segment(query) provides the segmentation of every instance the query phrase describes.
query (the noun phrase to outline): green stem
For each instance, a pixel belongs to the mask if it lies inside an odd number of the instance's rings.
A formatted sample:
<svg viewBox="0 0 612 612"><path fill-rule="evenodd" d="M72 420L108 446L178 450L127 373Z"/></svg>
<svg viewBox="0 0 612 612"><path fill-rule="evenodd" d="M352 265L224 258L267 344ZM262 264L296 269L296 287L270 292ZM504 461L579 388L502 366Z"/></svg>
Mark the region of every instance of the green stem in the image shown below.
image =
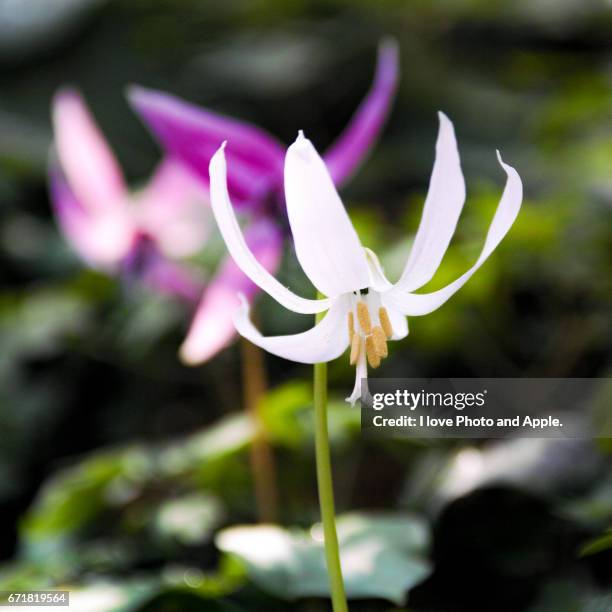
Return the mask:
<svg viewBox="0 0 612 612"><path fill-rule="evenodd" d="M333 612L348 612L340 561L339 547L335 519L335 509L331 467L327 417L327 363L316 363L314 367L314 400L315 422L315 444L317 475L319 499L323 528L326 559L332 598Z"/></svg>

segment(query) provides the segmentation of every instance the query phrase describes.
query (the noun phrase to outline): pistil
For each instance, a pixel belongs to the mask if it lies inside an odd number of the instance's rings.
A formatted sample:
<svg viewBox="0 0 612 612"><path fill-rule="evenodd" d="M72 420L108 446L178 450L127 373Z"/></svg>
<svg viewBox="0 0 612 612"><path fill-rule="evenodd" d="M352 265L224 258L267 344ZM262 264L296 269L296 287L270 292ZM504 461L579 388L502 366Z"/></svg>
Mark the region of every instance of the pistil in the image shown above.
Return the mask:
<svg viewBox="0 0 612 612"><path fill-rule="evenodd" d="M360 355L363 349L363 340L360 335L353 333L351 342L350 357L350 365L356 365Z"/></svg>

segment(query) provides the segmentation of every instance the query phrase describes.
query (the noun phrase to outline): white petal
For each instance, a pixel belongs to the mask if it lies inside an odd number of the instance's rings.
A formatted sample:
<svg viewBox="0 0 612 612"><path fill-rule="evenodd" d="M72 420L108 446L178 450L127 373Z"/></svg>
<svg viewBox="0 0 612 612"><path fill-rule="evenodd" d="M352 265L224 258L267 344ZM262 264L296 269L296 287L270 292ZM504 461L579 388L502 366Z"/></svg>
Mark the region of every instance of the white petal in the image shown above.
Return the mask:
<svg viewBox="0 0 612 612"><path fill-rule="evenodd" d="M326 166L309 140L301 133L288 150L285 161L285 193L289 220L294 240L297 257L304 271L318 290L325 295L332 297L364 288L368 286L368 268L363 247L335 188Z"/></svg>
<svg viewBox="0 0 612 612"><path fill-rule="evenodd" d="M350 396L346 398L346 401L350 403L353 407L358 399L359 401L362 396L362 385L365 385L365 393L369 393L367 385L367 364L365 351L361 351L357 364L354 388Z"/></svg>
<svg viewBox="0 0 612 612"><path fill-rule="evenodd" d="M368 248L364 248L368 265L369 279L368 287L380 292L386 291L392 288L393 284L388 280L377 256L373 251Z"/></svg>
<svg viewBox="0 0 612 612"><path fill-rule="evenodd" d="M465 199L465 184L460 165L460 160L452 122L440 111L439 116L440 125L436 148L436 156L421 220L409 258L398 283L404 291L412 291L426 284L434 275L447 249L455 230Z"/></svg>
<svg viewBox="0 0 612 612"><path fill-rule="evenodd" d="M393 306L386 301L384 297L381 297L381 304L386 308L390 321L393 330L393 334L391 338L394 341L403 339L408 335L409 331L407 317Z"/></svg>
<svg viewBox="0 0 612 612"><path fill-rule="evenodd" d="M426 294L415 294L407 293L398 285L384 296L385 301L405 314L415 316L427 314L438 308L466 283L499 244L511 227L519 212L522 199L522 184L519 176L515 169L503 162L501 156L498 151L498 160L508 177L505 188L496 212L490 226L482 252L473 267L452 283L437 291Z"/></svg>
<svg viewBox="0 0 612 612"><path fill-rule="evenodd" d="M218 225L227 247L235 262L252 281L274 298L281 304L292 311L304 314L312 314L324 311L331 305L329 300L314 300L306 299L296 295L280 283L263 267L250 250L247 245L233 210L227 187L227 171L224 150L225 142L210 160L210 195L213 212Z"/></svg>
<svg viewBox="0 0 612 612"><path fill-rule="evenodd" d="M346 295L333 299L330 309L319 323L308 331L292 335L265 337L256 329L249 318L249 307L245 298L241 295L242 307L234 315L234 323L238 332L254 344L273 354L295 362L311 364L330 361L341 355L346 349L348 345L348 328L347 323L349 307L349 301Z"/></svg>

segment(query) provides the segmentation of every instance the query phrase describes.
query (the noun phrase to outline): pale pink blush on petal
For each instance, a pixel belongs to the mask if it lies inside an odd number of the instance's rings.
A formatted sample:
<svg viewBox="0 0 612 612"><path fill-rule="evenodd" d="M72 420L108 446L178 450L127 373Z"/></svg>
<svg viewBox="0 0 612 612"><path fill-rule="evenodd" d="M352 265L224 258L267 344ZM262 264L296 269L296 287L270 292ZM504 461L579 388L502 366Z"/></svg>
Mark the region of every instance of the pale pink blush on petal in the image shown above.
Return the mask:
<svg viewBox="0 0 612 612"><path fill-rule="evenodd" d="M141 276L142 283L151 290L177 298L189 304L197 304L203 285L199 279L195 271L185 264L181 264L167 260L161 255L158 260L151 262L151 265L145 270Z"/></svg>
<svg viewBox="0 0 612 612"><path fill-rule="evenodd" d="M160 163L150 181L143 190L134 196L134 213L141 228L155 239L161 251L169 257L178 259L191 256L197 252L204 246L211 227L212 215L208 190L192 172L176 159L169 157Z"/></svg>
<svg viewBox="0 0 612 612"><path fill-rule="evenodd" d="M232 316L240 305L239 292L251 298L259 289L244 274L229 256L218 273L205 291L185 341L180 350L181 359L190 366L206 361L231 343L236 334ZM248 229L245 236L250 248L264 267L271 273L275 272L279 266L282 252L282 238L278 230L269 221L261 220Z"/></svg>
<svg viewBox="0 0 612 612"><path fill-rule="evenodd" d="M233 323L232 314L239 305L237 294L225 283L222 273L212 281L212 282L205 292L197 311L187 336L180 350L181 359L187 364L195 365L206 361L228 345L237 334Z"/></svg>
<svg viewBox="0 0 612 612"><path fill-rule="evenodd" d="M62 90L54 98L52 114L53 120L55 145L61 166L72 189L82 206L91 211L99 211L126 207L128 192L121 170L109 146L88 110L81 96L74 90Z"/></svg>
<svg viewBox="0 0 612 612"><path fill-rule="evenodd" d="M59 226L68 241L80 257L91 267L112 271L116 268L121 260L129 251L134 235L134 227L124 210L108 211L103 214L91 214L79 202L59 169L51 169L50 174L50 195Z"/></svg>
<svg viewBox="0 0 612 612"><path fill-rule="evenodd" d="M203 280L195 269L186 264L177 263L166 258L160 251L154 239L143 233L135 235L130 251L121 262L121 277L128 283L137 282L153 291L178 298L195 307L201 294L204 285Z"/></svg>

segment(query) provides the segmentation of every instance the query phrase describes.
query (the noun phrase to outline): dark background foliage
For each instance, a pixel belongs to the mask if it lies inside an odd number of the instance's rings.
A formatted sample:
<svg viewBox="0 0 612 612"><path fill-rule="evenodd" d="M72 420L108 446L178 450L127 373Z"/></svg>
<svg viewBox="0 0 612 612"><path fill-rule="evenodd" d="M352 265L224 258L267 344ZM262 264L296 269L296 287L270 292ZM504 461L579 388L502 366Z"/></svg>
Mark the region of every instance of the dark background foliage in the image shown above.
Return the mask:
<svg viewBox="0 0 612 612"><path fill-rule="evenodd" d="M409 339L394 346L378 376L609 376L611 363L612 69L612 8L604 1L341 2L144 0L36 3L0 1L0 492L2 584L30 589L68 583L93 594L90 610L325 610L324 600L308 598L289 604L212 543L218 528L256 520L246 451L250 438L241 411L239 349L233 346L199 369L184 368L175 356L189 320L179 305L87 270L68 247L54 225L46 190L46 162L51 139L49 108L54 91L67 83L80 87L134 186L144 183L160 156L159 150L128 107L123 92L130 82L167 90L199 104L258 124L288 144L302 128L321 150L340 132L370 84L379 39L392 34L400 43L402 77L397 99L381 142L342 195L365 243L379 253L391 277L397 277L417 226L433 160L438 108L455 122L468 188L468 201L455 239L431 289L456 277L475 260L504 181L493 154L498 147L524 178L525 204L516 225L492 258L454 299L430 316L411 319ZM399 590L411 588L407 609L418 611L498 610L539 612L612 609L609 597L612 557L603 535L612 518L609 443L540 440L441 444L366 443L359 436L358 415L340 401L352 383L352 372L342 359L331 365L333 446L339 510L384 510L404 519L417 512L433 537L417 556L433 570L425 580L401 578ZM266 402L267 425L277 461L281 524L307 527L317 520L308 368L267 356L271 393ZM306 324L262 298L259 310L267 333L286 333ZM289 251L281 275L311 292ZM351 610L389 610L390 604L371 596L358 601ZM124 603L104 604L101 583L123 595ZM176 500L184 504L178 526L163 509ZM206 581L188 579L195 570L208 572ZM180 531L193 523L201 526L195 535ZM391 567L376 567L393 583Z"/></svg>

